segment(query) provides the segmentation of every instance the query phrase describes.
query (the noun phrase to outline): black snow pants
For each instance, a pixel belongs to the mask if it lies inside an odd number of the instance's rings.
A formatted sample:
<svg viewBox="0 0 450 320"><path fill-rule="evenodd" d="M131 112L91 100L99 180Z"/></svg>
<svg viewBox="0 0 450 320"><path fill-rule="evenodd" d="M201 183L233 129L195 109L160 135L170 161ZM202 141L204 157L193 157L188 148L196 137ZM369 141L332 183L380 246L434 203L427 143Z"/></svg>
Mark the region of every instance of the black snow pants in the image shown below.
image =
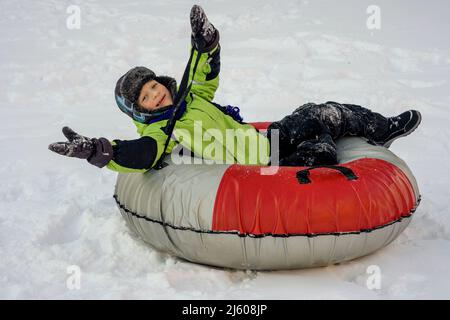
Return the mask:
<svg viewBox="0 0 450 320"><path fill-rule="evenodd" d="M358 105L343 104L330 101L323 104L308 103L301 106L292 113L281 120L272 123L268 129L268 137L273 139L274 129L278 129L279 141L279 166L308 166L330 164L337 164L337 157L335 140L346 135L360 136L372 141L379 141L386 133L388 129L388 118ZM271 150L273 156L275 151L272 143Z"/></svg>

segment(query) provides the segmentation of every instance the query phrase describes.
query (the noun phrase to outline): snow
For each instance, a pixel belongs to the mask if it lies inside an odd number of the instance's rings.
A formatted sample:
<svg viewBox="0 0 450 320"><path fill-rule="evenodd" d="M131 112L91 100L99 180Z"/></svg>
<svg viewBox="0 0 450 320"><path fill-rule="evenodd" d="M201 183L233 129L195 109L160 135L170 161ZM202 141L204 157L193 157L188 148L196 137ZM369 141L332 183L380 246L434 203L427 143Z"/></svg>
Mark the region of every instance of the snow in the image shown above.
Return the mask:
<svg viewBox="0 0 450 320"><path fill-rule="evenodd" d="M116 174L105 169L101 170L81 160L64 158L50 152L47 147L50 142L64 141L61 128L67 125L85 136L130 139L137 137L133 123L115 107L113 92L116 80L132 66L146 65L160 74L168 74L180 79L189 53L189 13L192 3L179 0L157 1L54 1L1 0L0 29L0 105L1 115L0 138L1 155L0 178L0 298L124 299L379 299L450 298L450 204L448 159L450 155L450 42L446 41L450 23L446 16L450 8L448 1L375 1L381 12L381 30L369 30L366 25L368 1L348 0L344 2L295 0L279 2L254 0L246 1L199 1L213 24L221 31L222 55L221 83L215 101L239 106L246 121L277 120L304 103L334 101L364 105L390 117L410 108L420 109L423 117L422 125L411 135L395 142L390 148L406 161L416 175L422 195L422 202L409 227L390 245L372 255L339 265L307 270L261 272L225 270L192 264L154 250L140 241L126 226L112 197ZM81 11L81 29L69 30L66 25L69 5L78 5ZM366 271L374 264L381 272L380 288L370 290L367 284L371 275ZM81 273L79 289L67 285L72 265L78 266Z"/></svg>

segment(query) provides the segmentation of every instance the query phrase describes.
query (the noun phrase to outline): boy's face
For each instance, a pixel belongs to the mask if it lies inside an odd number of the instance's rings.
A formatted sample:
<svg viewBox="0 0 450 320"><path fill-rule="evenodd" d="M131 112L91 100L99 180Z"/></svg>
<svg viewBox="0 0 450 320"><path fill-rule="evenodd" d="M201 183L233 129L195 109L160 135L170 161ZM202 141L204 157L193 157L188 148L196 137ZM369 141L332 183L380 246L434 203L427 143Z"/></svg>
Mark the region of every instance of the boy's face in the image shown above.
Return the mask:
<svg viewBox="0 0 450 320"><path fill-rule="evenodd" d="M145 84L142 88L139 96L138 101L139 106L146 110L150 111L154 111L160 108L162 108L173 104L172 96L167 88L163 85L159 83L155 80L151 80Z"/></svg>

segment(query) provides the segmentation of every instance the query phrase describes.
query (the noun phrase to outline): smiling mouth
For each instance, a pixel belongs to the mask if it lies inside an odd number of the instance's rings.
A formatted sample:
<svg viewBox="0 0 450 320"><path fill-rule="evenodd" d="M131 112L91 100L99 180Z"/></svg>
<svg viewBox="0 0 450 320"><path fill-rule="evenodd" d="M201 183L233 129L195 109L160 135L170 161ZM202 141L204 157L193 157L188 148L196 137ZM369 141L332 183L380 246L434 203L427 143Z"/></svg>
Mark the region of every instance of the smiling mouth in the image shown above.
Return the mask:
<svg viewBox="0 0 450 320"><path fill-rule="evenodd" d="M157 107L159 107L161 105L165 98L165 95L163 95L163 96L159 102L158 101Z"/></svg>

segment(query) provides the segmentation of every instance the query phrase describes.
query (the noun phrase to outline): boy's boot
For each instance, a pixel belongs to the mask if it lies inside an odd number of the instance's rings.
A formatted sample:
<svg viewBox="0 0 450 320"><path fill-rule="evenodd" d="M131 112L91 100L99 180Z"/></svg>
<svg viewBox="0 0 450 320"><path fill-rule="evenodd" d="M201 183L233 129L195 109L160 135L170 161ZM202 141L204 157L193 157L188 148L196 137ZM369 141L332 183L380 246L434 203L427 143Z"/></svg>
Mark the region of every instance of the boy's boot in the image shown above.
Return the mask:
<svg viewBox="0 0 450 320"><path fill-rule="evenodd" d="M419 111L415 110L409 110L395 117L388 118L388 123L389 127L387 131L384 136L379 139L378 141L374 141L375 144L389 148L393 141L394 141L398 138L403 137L408 135L416 129L419 125L421 121L421 115Z"/></svg>

